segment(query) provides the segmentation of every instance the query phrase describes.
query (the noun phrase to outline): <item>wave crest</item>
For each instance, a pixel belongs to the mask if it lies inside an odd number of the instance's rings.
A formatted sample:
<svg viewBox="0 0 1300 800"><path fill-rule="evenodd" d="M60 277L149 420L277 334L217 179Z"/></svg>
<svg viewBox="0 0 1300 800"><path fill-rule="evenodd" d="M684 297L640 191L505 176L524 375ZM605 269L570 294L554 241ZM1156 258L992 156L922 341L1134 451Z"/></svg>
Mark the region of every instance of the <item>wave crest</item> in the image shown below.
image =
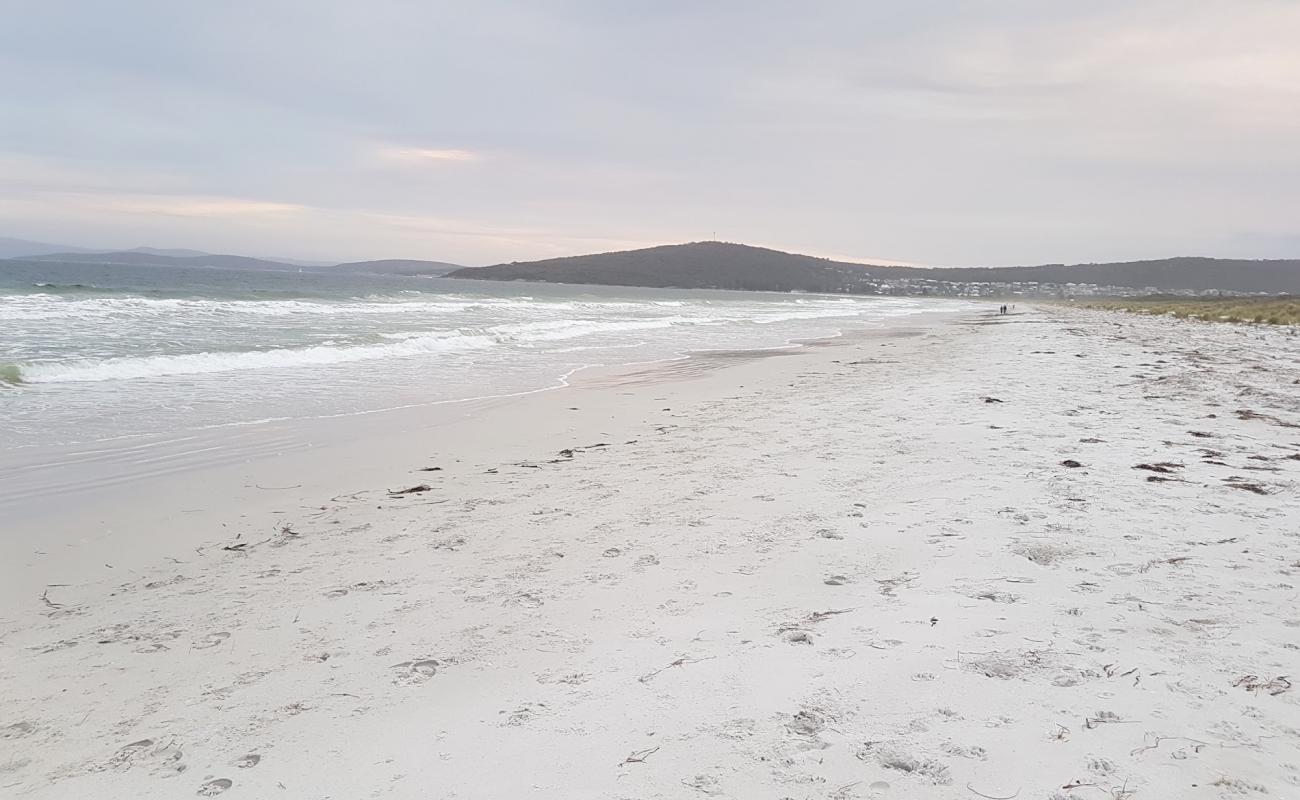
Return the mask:
<svg viewBox="0 0 1300 800"><path fill-rule="evenodd" d="M251 351L211 352L158 356L113 358L95 361L87 360L59 363L38 363L0 367L0 381L8 374L14 378L11 383L49 383L92 382L231 372L259 369L318 366L386 358L473 351L495 346L497 342L490 336L469 335L455 331L414 337L394 343L342 346L319 345L301 348L282 348Z"/></svg>

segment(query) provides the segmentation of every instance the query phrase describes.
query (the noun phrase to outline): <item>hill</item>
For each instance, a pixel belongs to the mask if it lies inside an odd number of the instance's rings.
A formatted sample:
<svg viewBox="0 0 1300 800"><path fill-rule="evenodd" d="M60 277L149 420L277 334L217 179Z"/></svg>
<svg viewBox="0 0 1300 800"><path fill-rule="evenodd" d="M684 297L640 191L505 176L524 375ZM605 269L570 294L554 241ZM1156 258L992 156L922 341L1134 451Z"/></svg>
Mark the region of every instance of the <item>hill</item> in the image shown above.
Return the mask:
<svg viewBox="0 0 1300 800"><path fill-rule="evenodd" d="M180 257L198 257L212 255L204 251L181 248L177 249L155 248L142 246L133 248L124 252L140 253L157 256Z"/></svg>
<svg viewBox="0 0 1300 800"><path fill-rule="evenodd" d="M1163 291L1219 290L1241 292L1300 293L1300 260L1261 261L1186 257L1145 261L1067 265L1059 264L1023 267L928 268L880 266L841 262L744 245L716 242L702 242L626 251L463 269L449 273L448 277L658 287L709 288L785 291L870 291L881 281L906 281L1075 283L1141 289L1151 286Z"/></svg>
<svg viewBox="0 0 1300 800"><path fill-rule="evenodd" d="M465 269L463 266L449 263L408 259L387 259L381 260L339 263L332 268L343 271L377 274L416 276L442 276L454 271Z"/></svg>
<svg viewBox="0 0 1300 800"><path fill-rule="evenodd" d="M930 277L945 280L988 281L1032 281L1056 283L1082 283L1136 288L1155 287L1165 291L1220 290L1243 292L1300 293L1300 260L1255 260L1180 257L1155 260L1067 265L1058 264L1027 267L927 269L889 268L907 272L909 277Z"/></svg>
<svg viewBox="0 0 1300 800"><path fill-rule="evenodd" d="M65 252L30 256L25 260L67 263L142 266L210 267L235 269L298 270L297 266L286 263L235 255L206 254L194 256L161 255L155 252L137 250L105 253L93 253Z"/></svg>
<svg viewBox="0 0 1300 800"><path fill-rule="evenodd" d="M448 277L493 280L522 280L633 286L787 291L794 290L822 292L842 290L866 276L868 267L751 246L718 242L699 242L626 251L463 269L450 273Z"/></svg>
<svg viewBox="0 0 1300 800"><path fill-rule="evenodd" d="M58 252L75 252L79 253L90 252L87 249L7 237L0 237L0 259L24 258Z"/></svg>

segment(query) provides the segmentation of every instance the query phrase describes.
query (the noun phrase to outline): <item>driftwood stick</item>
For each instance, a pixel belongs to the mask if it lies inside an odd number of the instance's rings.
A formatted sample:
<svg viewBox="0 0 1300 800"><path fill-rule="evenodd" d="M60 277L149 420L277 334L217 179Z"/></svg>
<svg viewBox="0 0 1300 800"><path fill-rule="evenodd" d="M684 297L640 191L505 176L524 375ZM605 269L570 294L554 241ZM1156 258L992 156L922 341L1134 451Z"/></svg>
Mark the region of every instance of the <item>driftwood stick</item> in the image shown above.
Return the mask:
<svg viewBox="0 0 1300 800"><path fill-rule="evenodd" d="M990 800L1011 800L1020 794L1021 789L1019 787L1013 794L1007 795L991 795L975 790L969 783L965 786L968 790L975 794Z"/></svg>
<svg viewBox="0 0 1300 800"><path fill-rule="evenodd" d="M660 746L653 747L638 751L634 751L627 756L620 764L621 765L636 763L643 763L652 754L659 750Z"/></svg>

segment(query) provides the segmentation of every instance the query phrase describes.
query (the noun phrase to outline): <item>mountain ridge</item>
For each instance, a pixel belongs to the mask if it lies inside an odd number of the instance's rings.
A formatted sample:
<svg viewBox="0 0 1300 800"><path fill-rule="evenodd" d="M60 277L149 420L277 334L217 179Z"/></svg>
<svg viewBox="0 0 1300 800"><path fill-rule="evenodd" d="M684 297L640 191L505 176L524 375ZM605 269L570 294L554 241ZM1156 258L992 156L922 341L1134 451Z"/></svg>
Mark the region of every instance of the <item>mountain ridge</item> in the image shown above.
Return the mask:
<svg viewBox="0 0 1300 800"><path fill-rule="evenodd" d="M16 256L0 260L117 266L163 266L277 270L340 271L411 276L440 276L455 270L464 269L463 265L428 260L408 259L386 259L338 263L289 260L278 260L226 254L215 254L194 250L139 247L128 250L112 251L69 251Z"/></svg>
<svg viewBox="0 0 1300 800"><path fill-rule="evenodd" d="M209 253L193 250L140 247L121 251L71 251L15 256L8 260L104 265L201 267L288 271L309 270L505 281L522 280L556 283L743 290L872 293L932 293L938 284L1018 283L1079 284L1135 291L1300 294L1300 259L1228 259L1188 256L1163 259L1005 267L923 267L863 264L734 243L707 241L475 267L421 259L382 259L328 264ZM16 243L20 250L40 243L0 238L0 245ZM951 286L938 289L938 293L955 293Z"/></svg>
<svg viewBox="0 0 1300 800"><path fill-rule="evenodd" d="M260 269L297 270L298 265L238 255L210 254L180 256L162 254L149 248L138 248L134 250L102 252L65 252L28 256L21 259L27 261L81 264L101 264L107 266L168 266L213 267L233 269Z"/></svg>
<svg viewBox="0 0 1300 800"><path fill-rule="evenodd" d="M0 260L21 259L33 256L56 252L69 252L80 253L93 252L88 248L84 248L63 244L57 244L10 237L0 237Z"/></svg>

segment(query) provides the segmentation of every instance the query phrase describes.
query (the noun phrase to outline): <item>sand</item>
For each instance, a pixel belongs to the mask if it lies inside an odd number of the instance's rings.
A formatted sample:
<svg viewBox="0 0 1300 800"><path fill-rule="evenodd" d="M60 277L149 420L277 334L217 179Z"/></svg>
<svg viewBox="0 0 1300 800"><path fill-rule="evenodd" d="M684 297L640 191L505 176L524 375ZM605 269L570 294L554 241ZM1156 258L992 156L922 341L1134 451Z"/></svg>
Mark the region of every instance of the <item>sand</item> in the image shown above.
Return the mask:
<svg viewBox="0 0 1300 800"><path fill-rule="evenodd" d="M187 527L171 494L105 533L24 546L5 566L6 584L70 583L8 595L0 622L0 796L29 798L150 798L221 795L232 798L1187 798L1300 797L1300 458L1300 337L1281 331L1047 307L1006 316L938 316L765 357L729 353L584 377L571 388L450 412L424 440L407 432L350 459L307 453L311 476L282 467L278 492L205 481L204 524ZM86 564L116 546L125 567Z"/></svg>

